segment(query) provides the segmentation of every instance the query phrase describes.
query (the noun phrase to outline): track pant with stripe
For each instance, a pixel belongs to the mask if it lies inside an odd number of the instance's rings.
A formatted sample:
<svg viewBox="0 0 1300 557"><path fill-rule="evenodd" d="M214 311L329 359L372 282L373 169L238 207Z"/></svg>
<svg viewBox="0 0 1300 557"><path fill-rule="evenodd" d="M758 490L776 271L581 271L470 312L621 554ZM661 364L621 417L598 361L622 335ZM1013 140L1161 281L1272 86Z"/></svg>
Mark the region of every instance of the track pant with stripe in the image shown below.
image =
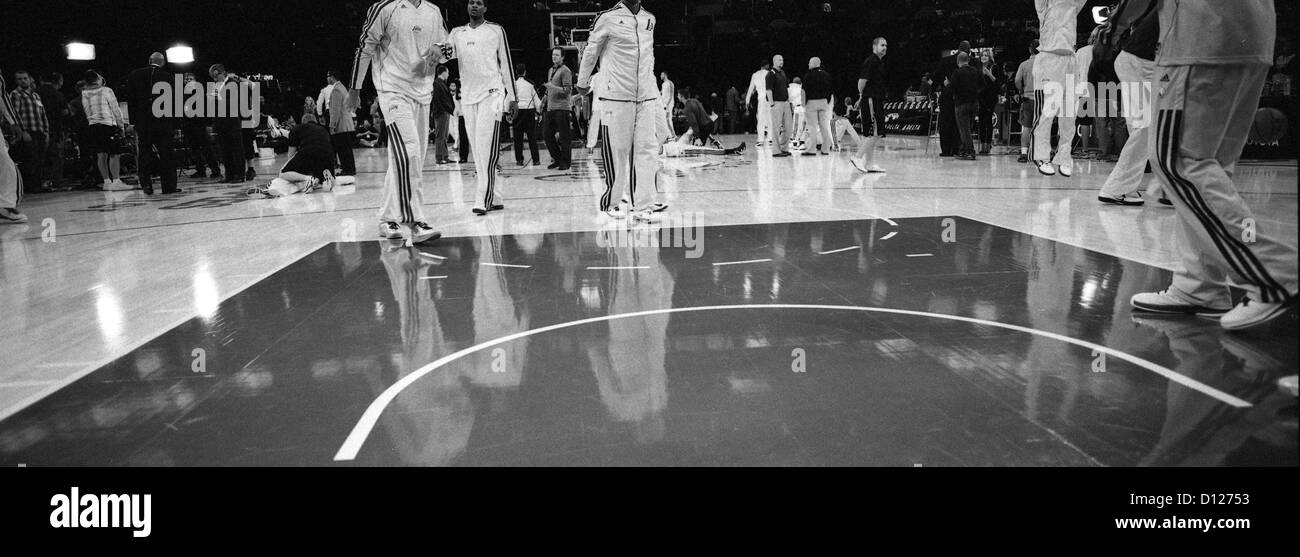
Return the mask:
<svg viewBox="0 0 1300 557"><path fill-rule="evenodd" d="M1150 158L1154 138L1151 133L1151 123L1144 118L1129 117L1125 119L1130 135L1122 150L1118 162L1108 177L1101 191L1103 195L1118 197L1139 191L1142 187L1146 163ZM1153 61L1142 59L1127 52L1121 52L1114 61L1115 71L1121 83L1151 83L1155 67ZM1131 110L1150 106L1150 99L1135 100L1125 99L1126 107Z"/></svg>
<svg viewBox="0 0 1300 557"><path fill-rule="evenodd" d="M655 179L660 163L658 159L660 137L666 124L664 110L658 100L635 102L601 101L600 127L603 139L601 153L604 170L605 190L599 201L600 211L608 211L620 200L627 202L631 211L647 207L655 201Z"/></svg>
<svg viewBox="0 0 1300 557"><path fill-rule="evenodd" d="M380 92L378 100L387 125L388 137L388 166L379 216L380 222L395 222L401 224L424 222L422 171L428 145L430 114L430 105L398 93Z"/></svg>
<svg viewBox="0 0 1300 557"><path fill-rule="evenodd" d="M1067 55L1043 52L1036 56L1033 67L1035 79L1038 85L1035 92L1039 113L1034 125L1032 144L1032 159L1036 161L1047 161L1051 156L1051 133L1053 121L1058 120L1058 133L1057 152L1052 162L1058 165L1072 165L1072 143L1076 133L1075 122L1075 109L1078 105L1078 95L1074 88L1075 80L1069 77L1076 75L1076 56L1072 53Z"/></svg>
<svg viewBox="0 0 1300 557"><path fill-rule="evenodd" d="M497 189L497 179L496 167L499 160L501 121L505 106L505 97L503 91L490 94L478 103L466 103L461 107L466 130L466 137L462 139L471 145L477 178L477 186L472 207L487 210L503 201Z"/></svg>
<svg viewBox="0 0 1300 557"><path fill-rule="evenodd" d="M9 146L1 134L0 137L0 208L16 210L23 197L23 184L21 176L14 161L9 154Z"/></svg>
<svg viewBox="0 0 1300 557"><path fill-rule="evenodd" d="M1154 85L1156 97L1156 150L1151 161L1178 216L1175 244L1182 264L1174 273L1170 293L1189 302L1212 307L1230 307L1228 283L1248 291L1253 300L1269 303L1287 302L1297 293L1297 252L1293 237L1287 239L1280 225L1257 221L1237 191L1232 178L1256 113L1268 68L1262 65L1236 66L1157 66Z"/></svg>

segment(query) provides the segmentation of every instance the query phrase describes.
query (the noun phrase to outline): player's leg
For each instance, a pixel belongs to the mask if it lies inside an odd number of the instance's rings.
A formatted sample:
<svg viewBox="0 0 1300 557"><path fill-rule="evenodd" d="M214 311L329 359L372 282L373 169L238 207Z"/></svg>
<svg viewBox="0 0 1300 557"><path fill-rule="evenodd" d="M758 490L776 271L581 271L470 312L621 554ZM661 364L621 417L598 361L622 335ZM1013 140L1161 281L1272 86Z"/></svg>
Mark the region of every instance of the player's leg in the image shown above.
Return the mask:
<svg viewBox="0 0 1300 557"><path fill-rule="evenodd" d="M632 172L632 154L634 126L636 118L636 103L611 102L605 104L601 118L602 149L605 189L599 200L599 209L616 218L626 218L627 208L621 207L620 201L629 188ZM658 119L657 113L652 119L647 129L654 130L656 126L654 120Z"/></svg>
<svg viewBox="0 0 1300 557"><path fill-rule="evenodd" d="M484 211L500 210L504 209L500 188L500 178L495 170L499 163L500 151L499 146L502 116L504 108L504 97L500 95L492 95L477 105L475 117L475 151L485 153L483 164L485 168L479 173L478 180L480 198L476 199L476 205L481 202Z"/></svg>
<svg viewBox="0 0 1300 557"><path fill-rule="evenodd" d="M427 119L422 127L419 123L420 111L419 103L400 95L389 93L380 93L381 109L387 122L388 142L388 166L379 215L383 236L390 238L402 237L400 226L423 221L422 209L417 203L417 185L423 162L422 158L427 142L427 132L421 136L421 129L427 129Z"/></svg>
<svg viewBox="0 0 1300 557"><path fill-rule="evenodd" d="M1056 153L1052 163L1057 165L1059 173L1067 178L1073 175L1072 143L1076 135L1076 110L1079 105L1079 95L1075 87L1075 80L1062 77L1061 83L1065 85L1061 109L1058 115L1058 140ZM1061 70L1065 76L1074 76L1076 68L1076 59L1074 55L1058 56Z"/></svg>
<svg viewBox="0 0 1300 557"><path fill-rule="evenodd" d="M655 120L658 111L652 102L635 104L635 122L633 128L631 151L632 163L628 193L629 209L634 212L658 212L667 208L666 204L658 201L658 194L656 186L656 176L661 164L658 158L659 144Z"/></svg>
<svg viewBox="0 0 1300 557"><path fill-rule="evenodd" d="M1121 151L1119 159L1100 191L1099 196L1123 204L1140 204L1143 200L1129 196L1142 188L1145 164L1150 154L1151 127L1145 118L1139 117L1138 110L1148 106L1151 100L1145 98L1151 89L1143 84L1149 84L1154 73L1154 63L1137 57L1127 52L1120 52L1115 61L1115 69L1121 83L1129 85L1124 102L1124 109L1128 114L1125 120L1130 136ZM1134 93L1144 96L1144 100L1133 100Z"/></svg>
<svg viewBox="0 0 1300 557"><path fill-rule="evenodd" d="M1035 60L1034 73L1039 85L1037 92L1038 117L1035 124L1032 146L1032 160L1040 164L1040 172L1051 175L1056 171L1048 163L1051 158L1051 132L1053 123L1062 109L1065 98L1064 72L1062 68L1061 56L1049 53L1040 53Z"/></svg>
<svg viewBox="0 0 1300 557"><path fill-rule="evenodd" d="M9 147L4 138L0 135L0 224L20 224L28 221L27 217L20 213L17 208L22 199L23 191L22 180L15 163L9 154Z"/></svg>

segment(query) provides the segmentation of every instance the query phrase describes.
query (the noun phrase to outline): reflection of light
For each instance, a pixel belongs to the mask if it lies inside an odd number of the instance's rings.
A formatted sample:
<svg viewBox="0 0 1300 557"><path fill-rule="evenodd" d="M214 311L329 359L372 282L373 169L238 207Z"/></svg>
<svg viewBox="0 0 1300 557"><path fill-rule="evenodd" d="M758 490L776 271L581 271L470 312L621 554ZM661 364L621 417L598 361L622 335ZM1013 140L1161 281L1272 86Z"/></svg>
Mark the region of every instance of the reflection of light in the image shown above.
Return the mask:
<svg viewBox="0 0 1300 557"><path fill-rule="evenodd" d="M1108 19L1108 8L1105 6L1097 6L1092 8L1092 12L1095 23L1099 25L1105 23Z"/></svg>
<svg viewBox="0 0 1300 557"><path fill-rule="evenodd" d="M770 292L772 300L776 300L780 298L780 285L781 283L780 278L779 271L774 273L772 279L772 284Z"/></svg>
<svg viewBox="0 0 1300 557"><path fill-rule="evenodd" d="M753 290L752 277L751 273L746 272L743 277L743 299L747 301L752 299Z"/></svg>
<svg viewBox="0 0 1300 557"><path fill-rule="evenodd" d="M115 347L120 344L123 327L123 315L119 300L112 288L107 286L96 289L96 312L101 334L111 347Z"/></svg>
<svg viewBox="0 0 1300 557"><path fill-rule="evenodd" d="M219 304L219 291L215 279L206 263L201 265L194 276L193 282L195 311L203 320L209 320L216 314Z"/></svg>
<svg viewBox="0 0 1300 557"><path fill-rule="evenodd" d="M95 46L92 44L76 42L71 42L66 45L67 56L67 60L87 61L96 59Z"/></svg>
<svg viewBox="0 0 1300 557"><path fill-rule="evenodd" d="M1099 289L1099 280L1093 277L1091 277L1086 280L1082 286L1079 301L1080 305L1087 307L1091 306Z"/></svg>
<svg viewBox="0 0 1300 557"><path fill-rule="evenodd" d="M376 321L383 321L385 312L385 307L382 302L376 301L374 304L373 312L376 319Z"/></svg>
<svg viewBox="0 0 1300 557"><path fill-rule="evenodd" d="M601 298L599 290L596 284L584 280L582 285L579 290L579 294L585 308L595 310L600 308L601 302Z"/></svg>
<svg viewBox="0 0 1300 557"><path fill-rule="evenodd" d="M168 62L175 64L188 64L194 61L194 57L193 48L186 46L178 45L167 49L165 54Z"/></svg>

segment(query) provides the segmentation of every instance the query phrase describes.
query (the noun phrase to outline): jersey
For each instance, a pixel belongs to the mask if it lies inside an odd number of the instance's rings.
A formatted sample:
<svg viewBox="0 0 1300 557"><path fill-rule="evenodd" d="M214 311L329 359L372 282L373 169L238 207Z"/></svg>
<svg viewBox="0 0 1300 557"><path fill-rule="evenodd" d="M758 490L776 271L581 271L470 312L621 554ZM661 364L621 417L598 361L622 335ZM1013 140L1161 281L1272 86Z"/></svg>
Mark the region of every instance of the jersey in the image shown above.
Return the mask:
<svg viewBox="0 0 1300 557"><path fill-rule="evenodd" d="M497 23L485 22L476 28L467 25L454 28L448 38L452 48L452 57L458 60L461 80L461 103L476 104L489 96L494 90L504 92L507 103L517 100L517 94L508 41L504 28Z"/></svg>
<svg viewBox="0 0 1300 557"><path fill-rule="evenodd" d="M426 104L432 101L436 66L445 61L436 44L447 42L448 35L441 10L427 0L396 0L381 0L369 9L354 60L351 87L356 90L361 89L368 74L372 74L376 89L380 92L400 94Z"/></svg>
<svg viewBox="0 0 1300 557"><path fill-rule="evenodd" d="M1035 0L1040 27L1040 39L1039 52L1066 55L1072 55L1077 38L1077 17L1087 0Z"/></svg>

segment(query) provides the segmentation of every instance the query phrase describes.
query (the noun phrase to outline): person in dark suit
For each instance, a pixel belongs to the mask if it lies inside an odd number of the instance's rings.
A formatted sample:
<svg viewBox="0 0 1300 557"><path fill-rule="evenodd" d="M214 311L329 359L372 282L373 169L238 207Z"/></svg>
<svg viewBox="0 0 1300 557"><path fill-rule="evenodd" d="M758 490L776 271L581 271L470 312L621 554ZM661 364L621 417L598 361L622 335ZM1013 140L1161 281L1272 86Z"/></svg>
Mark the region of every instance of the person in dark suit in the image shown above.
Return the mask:
<svg viewBox="0 0 1300 557"><path fill-rule="evenodd" d="M950 86L949 79L958 66L957 57L960 53L965 53L970 57L971 45L969 41L961 41L955 54L942 58L932 75L935 87L940 93L939 102L940 110L939 125L941 157L956 156L961 148L961 140L958 133L953 92L946 90ZM970 66L978 72L982 72L982 65L977 58L971 58Z"/></svg>
<svg viewBox="0 0 1300 557"><path fill-rule="evenodd" d="M213 127L225 169L225 178L222 183L241 183L247 181L241 120L233 106L227 106L230 99L226 92L227 86L234 90L242 80L233 74L230 74L222 64L214 64L209 69L209 75L214 84L211 92L219 109L225 111L218 115L212 115Z"/></svg>
<svg viewBox="0 0 1300 557"><path fill-rule="evenodd" d="M163 68L165 61L163 53L156 52L150 55L148 66L134 70L127 77L123 88L129 109L128 116L137 134L137 160L140 185L146 195L153 195L152 176L157 174L161 183L163 194L178 193L175 162L173 157L174 119L172 114L153 114L153 104L155 99L154 86L158 83L166 83L170 87L173 83L174 76Z"/></svg>

